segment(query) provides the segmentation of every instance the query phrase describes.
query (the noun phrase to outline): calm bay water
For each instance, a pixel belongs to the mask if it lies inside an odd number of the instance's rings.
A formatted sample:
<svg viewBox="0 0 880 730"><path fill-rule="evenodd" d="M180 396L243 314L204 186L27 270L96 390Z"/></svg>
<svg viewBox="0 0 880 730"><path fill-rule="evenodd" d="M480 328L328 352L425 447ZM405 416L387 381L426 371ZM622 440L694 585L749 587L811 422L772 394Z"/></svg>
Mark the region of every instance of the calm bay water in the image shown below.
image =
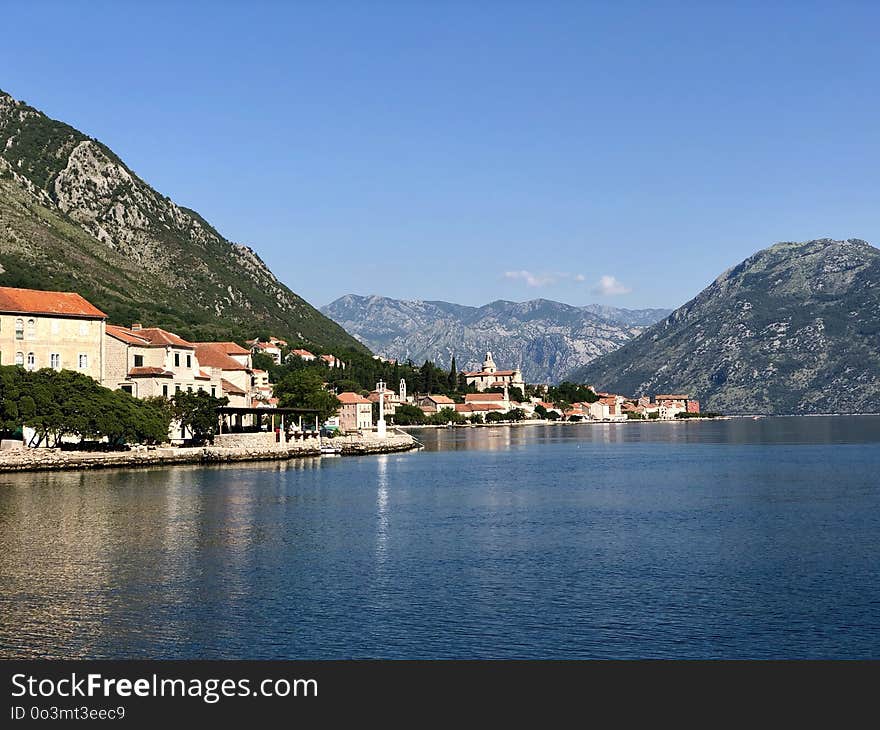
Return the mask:
<svg viewBox="0 0 880 730"><path fill-rule="evenodd" d="M0 656L118 658L642 658L779 658L812 657L880 658L880 417L820 417L690 423L504 427L420 432L425 452L228 467L0 476Z"/></svg>

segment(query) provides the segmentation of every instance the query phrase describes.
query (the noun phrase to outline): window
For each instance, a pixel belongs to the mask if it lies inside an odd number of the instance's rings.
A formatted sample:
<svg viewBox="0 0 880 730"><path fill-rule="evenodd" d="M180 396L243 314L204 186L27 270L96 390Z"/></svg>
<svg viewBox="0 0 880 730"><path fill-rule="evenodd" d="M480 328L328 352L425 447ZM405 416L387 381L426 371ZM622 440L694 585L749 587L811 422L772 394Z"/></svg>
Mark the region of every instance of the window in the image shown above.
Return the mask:
<svg viewBox="0 0 880 730"><path fill-rule="evenodd" d="M24 364L24 356L23 352L16 352L15 355L15 365L19 366L23 366Z"/></svg>
<svg viewBox="0 0 880 730"><path fill-rule="evenodd" d="M187 368L191 368L192 367L191 362L191 355L188 354L186 357L186 366Z"/></svg>
<svg viewBox="0 0 880 730"><path fill-rule="evenodd" d="M78 355L78 365L79 369L84 369L88 368L88 355L82 353Z"/></svg>
<svg viewBox="0 0 880 730"><path fill-rule="evenodd" d="M35 319L31 318L27 320L27 333L29 337L35 336L36 323Z"/></svg>
<svg viewBox="0 0 880 730"><path fill-rule="evenodd" d="M211 385L211 395L212 397L216 397L216 386Z"/></svg>
<svg viewBox="0 0 880 730"><path fill-rule="evenodd" d="M61 370L61 357L59 353L50 353L50 367L56 370Z"/></svg>
<svg viewBox="0 0 880 730"><path fill-rule="evenodd" d="M36 360L34 352L29 352L27 356L27 370L34 370L36 367Z"/></svg>
<svg viewBox="0 0 880 730"><path fill-rule="evenodd" d="M143 355L134 355L134 367L143 367L143 364L144 360Z"/></svg>
<svg viewBox="0 0 880 730"><path fill-rule="evenodd" d="M15 320L15 339L20 340L24 339L24 323L23 319L19 318Z"/></svg>
<svg viewBox="0 0 880 730"><path fill-rule="evenodd" d="M181 392L180 391L180 386L179 384L175 384L175 393Z"/></svg>
<svg viewBox="0 0 880 730"><path fill-rule="evenodd" d="M133 386L131 385L121 385L121 390L131 395L133 394Z"/></svg>
<svg viewBox="0 0 880 730"><path fill-rule="evenodd" d="M180 364L180 357L179 353L174 353L174 366L179 368Z"/></svg>
<svg viewBox="0 0 880 730"><path fill-rule="evenodd" d="M168 385L163 383L162 390L163 397L168 397Z"/></svg>
<svg viewBox="0 0 880 730"><path fill-rule="evenodd" d="M190 393L194 392L193 391L193 387L191 385L187 387L187 391Z"/></svg>

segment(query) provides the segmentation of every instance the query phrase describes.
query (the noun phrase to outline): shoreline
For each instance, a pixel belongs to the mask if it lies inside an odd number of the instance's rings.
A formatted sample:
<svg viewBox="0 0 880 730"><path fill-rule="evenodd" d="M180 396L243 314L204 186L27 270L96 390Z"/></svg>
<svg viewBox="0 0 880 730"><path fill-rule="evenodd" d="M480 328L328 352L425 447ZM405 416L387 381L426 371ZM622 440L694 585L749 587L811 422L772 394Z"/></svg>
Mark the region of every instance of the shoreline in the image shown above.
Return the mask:
<svg viewBox="0 0 880 730"><path fill-rule="evenodd" d="M568 427L633 424L666 424L699 423L733 420L761 420L771 418L804 418L833 417L838 418L879 417L880 413L813 413L809 414L728 414L712 417L675 419L636 419L612 420L585 420L579 421L527 420L515 422L482 423L474 424L451 424L443 425L431 424L409 425L394 425L395 430L405 431L456 428L481 428L504 427L539 426L564 426Z"/></svg>
<svg viewBox="0 0 880 730"><path fill-rule="evenodd" d="M22 448L0 452L0 473L55 471L83 471L112 468L131 469L180 465L217 465L265 461L286 461L292 459L322 457L319 444L299 442L280 448L237 448L210 446L196 447L139 447L124 452L82 452L43 448ZM419 442L408 434L390 433L384 440L369 438L338 440L342 456L356 456L403 452L421 448Z"/></svg>

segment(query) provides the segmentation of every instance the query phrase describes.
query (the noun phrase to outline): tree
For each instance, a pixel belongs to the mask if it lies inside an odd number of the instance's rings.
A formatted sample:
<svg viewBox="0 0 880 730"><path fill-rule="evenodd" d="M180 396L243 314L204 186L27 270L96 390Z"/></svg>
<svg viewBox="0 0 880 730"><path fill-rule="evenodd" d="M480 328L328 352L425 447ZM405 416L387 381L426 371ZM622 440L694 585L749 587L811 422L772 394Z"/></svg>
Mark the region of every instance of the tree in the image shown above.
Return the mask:
<svg viewBox="0 0 880 730"><path fill-rule="evenodd" d="M279 400L279 407L302 408L316 410L320 422L324 422L338 411L340 403L337 397L323 388L323 382L319 374L310 370L299 370L287 373L284 378L275 385L274 394Z"/></svg>
<svg viewBox="0 0 880 730"><path fill-rule="evenodd" d="M429 423L437 425L444 425L450 423L463 423L465 420L464 416L451 408L442 408L439 412L432 414L429 418Z"/></svg>
<svg viewBox="0 0 880 730"><path fill-rule="evenodd" d="M107 439L111 447L123 447L130 443L156 443L167 441L171 412L165 399L138 399L123 391L107 389L89 377L74 371L43 369L30 373L19 367L0 367L0 429L5 433L19 434L25 425L35 431L29 445L58 446L64 436L78 436L80 445L87 441Z"/></svg>
<svg viewBox="0 0 880 730"><path fill-rule="evenodd" d="M458 387L458 373L457 371L455 355L453 354L451 362L451 366L448 381L448 386L450 391L455 392Z"/></svg>
<svg viewBox="0 0 880 730"><path fill-rule="evenodd" d="M420 425L426 423L426 415L420 408L407 404L402 404L397 406L394 417L394 421L396 425Z"/></svg>
<svg viewBox="0 0 880 730"><path fill-rule="evenodd" d="M179 422L181 426L191 432L193 441L200 444L212 440L218 429L219 424L217 408L227 405L229 401L227 397L217 398L204 391L197 391L193 392L181 390L176 393L172 399L172 412L175 420Z"/></svg>
<svg viewBox="0 0 880 730"><path fill-rule="evenodd" d="M276 367L276 363L272 357L262 352L254 352L252 355L252 364L254 369L264 370L270 372Z"/></svg>

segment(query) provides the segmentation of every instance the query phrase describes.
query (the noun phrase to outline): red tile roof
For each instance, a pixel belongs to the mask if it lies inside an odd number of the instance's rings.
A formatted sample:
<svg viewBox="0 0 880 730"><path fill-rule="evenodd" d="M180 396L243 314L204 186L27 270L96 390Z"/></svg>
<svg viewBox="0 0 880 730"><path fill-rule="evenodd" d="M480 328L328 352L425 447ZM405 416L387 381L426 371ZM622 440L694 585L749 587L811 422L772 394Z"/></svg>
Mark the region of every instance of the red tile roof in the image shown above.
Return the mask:
<svg viewBox="0 0 880 730"><path fill-rule="evenodd" d="M474 394L465 394L465 403L480 402L504 401L504 393L474 393Z"/></svg>
<svg viewBox="0 0 880 730"><path fill-rule="evenodd" d="M148 376L153 377L167 377L171 378L175 375L171 372L165 370L161 367L144 366L140 367L134 367L130 369L128 375L131 377L144 377Z"/></svg>
<svg viewBox="0 0 880 730"><path fill-rule="evenodd" d="M221 379L221 385L224 392L233 395L246 395L246 392L234 384L229 381L225 379Z"/></svg>
<svg viewBox="0 0 880 730"><path fill-rule="evenodd" d="M295 349L291 350L291 354L296 355L300 357L310 357L315 358L314 354L307 350L301 349Z"/></svg>
<svg viewBox="0 0 880 730"><path fill-rule="evenodd" d="M240 371L250 369L230 356L230 346L236 348L242 352L231 351L235 354L251 354L246 350L230 342L199 342L194 344L196 356L201 367L212 367L224 370Z"/></svg>
<svg viewBox="0 0 880 730"><path fill-rule="evenodd" d="M0 311L5 312L35 314L51 314L64 316L106 319L107 315L76 293L70 292L47 291L6 287L0 287Z"/></svg>
<svg viewBox="0 0 880 730"><path fill-rule="evenodd" d="M503 406L495 403L465 403L463 404L456 404L455 407L456 412L467 412L500 411L504 410Z"/></svg>
<svg viewBox="0 0 880 730"><path fill-rule="evenodd" d="M128 344L144 346L150 346L149 340L136 334L131 330L127 328L115 325L107 324L105 327L107 334Z"/></svg>
<svg viewBox="0 0 880 730"><path fill-rule="evenodd" d="M345 405L352 404L370 404L370 401L358 394L353 392L344 392L336 395L341 403Z"/></svg>
<svg viewBox="0 0 880 730"><path fill-rule="evenodd" d="M183 349L194 349L194 345L173 333L158 327L144 328L134 330L120 326L107 324L106 328L107 334L130 344L145 346L171 346Z"/></svg>
<svg viewBox="0 0 880 730"><path fill-rule="evenodd" d="M454 404L454 401L450 398L444 395L429 395L424 398L438 404Z"/></svg>

